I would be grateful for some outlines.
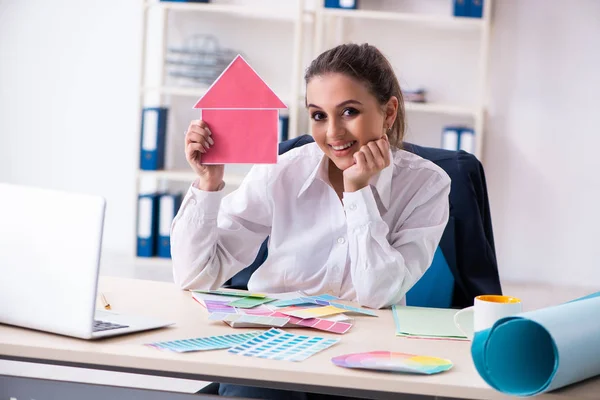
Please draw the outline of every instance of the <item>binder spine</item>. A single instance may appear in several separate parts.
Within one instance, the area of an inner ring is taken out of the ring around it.
[[[158,224],[158,198],[156,194],[143,194],[138,197],[137,233],[137,257],[152,257],[156,255],[156,240]]]
[[[141,135],[141,140],[140,169],[145,170],[159,170],[164,168],[165,152],[165,141],[167,122],[168,108],[157,107],[159,108],[144,108],[142,112]]]

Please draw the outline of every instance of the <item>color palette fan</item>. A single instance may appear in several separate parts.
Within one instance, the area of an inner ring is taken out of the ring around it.
[[[449,370],[453,365],[451,361],[441,358],[386,351],[375,351],[371,352],[348,354],[332,358],[332,362],[337,366],[349,368],[364,369],[393,372],[398,372],[414,374],[425,374],[429,375]]]

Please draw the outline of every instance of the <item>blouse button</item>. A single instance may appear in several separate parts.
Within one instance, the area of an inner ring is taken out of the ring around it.
[[[346,240],[345,239],[344,237],[339,237],[337,240],[338,244],[344,244]]]

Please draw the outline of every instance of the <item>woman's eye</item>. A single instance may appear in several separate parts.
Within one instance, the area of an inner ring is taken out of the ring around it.
[[[324,113],[320,112],[314,112],[311,116],[312,119],[316,121],[320,121],[324,119],[325,119],[325,117]]]
[[[347,108],[343,110],[342,115],[347,116],[353,116],[358,114],[359,112],[357,109],[353,108]]]

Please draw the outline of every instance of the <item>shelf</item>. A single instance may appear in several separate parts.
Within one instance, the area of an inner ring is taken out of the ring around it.
[[[141,90],[144,93],[152,92],[156,92],[162,95],[168,95],[184,97],[190,97],[194,98],[199,99],[207,92],[208,87],[177,87],[161,86],[159,87],[142,87]],[[289,106],[290,102],[289,100],[291,96],[287,95],[288,96],[278,96],[282,101]],[[298,97],[298,100],[303,104],[304,102],[304,95]]]
[[[198,87],[170,87],[163,86],[159,87],[143,87],[141,90],[146,93],[149,92],[157,92],[163,95],[170,95],[186,97],[192,97],[199,98],[203,96],[206,92],[208,88]]]
[[[176,171],[168,170],[152,171],[142,170],[138,170],[138,177],[150,177],[156,179],[163,179],[173,181],[186,182],[190,183],[197,179],[197,175],[194,172],[185,170]],[[239,186],[243,180],[245,175],[237,173],[228,173],[226,170],[224,178],[226,184],[230,185]]]
[[[462,116],[475,117],[477,113],[475,109],[467,107],[461,106],[457,106],[442,104],[431,103],[427,103],[405,102],[405,111],[443,114],[457,116]]]
[[[458,115],[471,116],[475,115],[475,110],[467,107],[430,103],[417,103],[405,102],[405,108],[407,111],[426,112],[453,115]],[[187,97],[201,98],[206,92],[206,88],[198,87],[199,88],[171,87],[164,86],[162,87],[148,87],[142,88],[142,91],[147,92],[155,91],[163,95],[169,95]],[[304,95],[300,95],[297,100],[303,105],[305,100]],[[282,98],[283,102],[289,105],[289,96],[286,98]]]
[[[281,12],[277,9],[262,7],[253,7],[231,4],[195,3],[171,2],[167,1],[157,2],[146,2],[146,7],[167,10],[193,12],[213,13],[218,14],[224,14],[247,17],[253,17],[259,19],[286,21],[294,21],[298,18],[295,14],[287,12]],[[312,13],[304,11],[304,20],[310,23],[313,19]]]
[[[136,256],[134,262],[137,267],[144,266],[148,266],[152,267],[156,266],[163,267],[172,267],[172,258],[164,258],[155,256],[153,257],[140,257]]]
[[[484,24],[484,20],[480,18],[475,18],[459,17],[436,15],[412,13],[406,13],[383,11],[361,10],[325,9],[322,12],[324,16],[329,16],[349,18],[379,20],[400,21],[417,24],[430,25],[436,25],[454,29],[480,29]]]

